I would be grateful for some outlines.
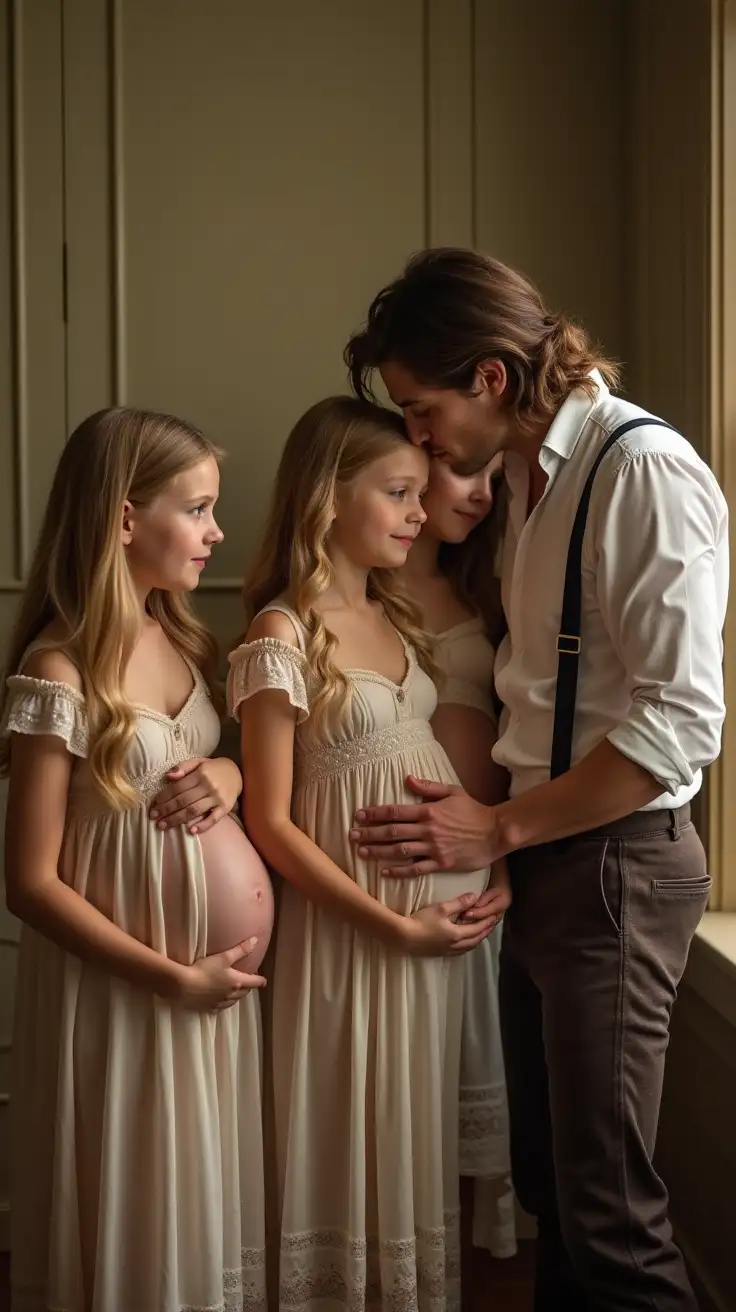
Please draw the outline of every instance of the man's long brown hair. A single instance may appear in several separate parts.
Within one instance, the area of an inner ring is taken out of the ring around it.
[[[590,371],[597,368],[611,388],[619,384],[618,366],[599,352],[583,329],[562,315],[549,314],[536,287],[526,277],[497,260],[468,248],[428,248],[411,258],[401,276],[380,291],[371,304],[365,326],[348,341],[344,354],[354,392],[361,397],[372,397],[371,377],[374,370],[390,360],[402,365],[423,385],[465,391],[473,387],[479,364],[495,358],[504,362],[508,379],[507,402],[521,425],[554,415],[570,391],[580,387],[595,397]]]

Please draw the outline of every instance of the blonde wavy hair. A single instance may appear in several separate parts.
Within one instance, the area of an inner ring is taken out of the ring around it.
[[[306,657],[320,687],[311,708],[312,719],[328,714],[340,716],[350,699],[350,683],[334,660],[338,640],[325,625],[316,604],[333,582],[334,572],[329,552],[329,539],[337,492],[369,466],[408,440],[402,416],[374,403],[348,396],[333,396],[314,405],[299,420],[288,437],[277,472],[271,508],[261,546],[247,576],[243,594],[248,625],[263,607],[280,596],[289,602],[306,630]],[[408,597],[393,570],[375,568],[368,573],[367,597],[380,603],[392,624],[414,648],[419,665],[435,680],[438,676],[431,637],[423,630],[420,610]]]
[[[7,677],[17,673],[26,649],[53,623],[60,631],[60,638],[48,644],[66,652],[78,669],[83,683],[90,737],[88,762],[94,781],[107,803],[118,811],[138,801],[125,773],[125,756],[136,727],[136,711],[124,693],[124,675],[140,632],[141,613],[120,535],[124,502],[146,507],[181,473],[210,457],[219,461],[222,453],[197,429],[176,417],[140,410],[120,408],[98,411],[79,425],[65,446],[55,474],[24,593],[10,641],[0,701],[0,716],[8,701]],[[217,646],[209,631],[196,619],[187,596],[153,589],[146,602],[147,612],[157,621],[173,645],[202,672],[218,708],[223,704],[216,678]],[[7,776],[10,766],[10,742],[0,743],[0,775]]]

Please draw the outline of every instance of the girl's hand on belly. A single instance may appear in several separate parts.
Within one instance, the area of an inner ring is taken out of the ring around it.
[[[478,919],[487,920],[492,914],[495,918],[492,928],[496,928],[512,903],[512,890],[507,861],[504,857],[493,865],[488,887],[480,896],[475,904],[461,919],[461,923],[477,923]]]
[[[494,910],[489,908],[470,924],[459,923],[459,918],[468,914],[478,901],[476,894],[467,893],[451,900],[427,906],[407,917],[406,924],[405,945],[410,955],[427,956],[461,955],[473,949],[488,936],[497,922]]]
[[[266,982],[264,978],[256,975],[248,975],[235,969],[235,963],[253,951],[257,942],[254,937],[223,952],[202,958],[191,965],[181,967],[178,978],[178,987],[173,1000],[177,1001],[188,1010],[203,1011],[223,1011],[240,1001],[250,989],[263,987]]]
[[[154,799],[150,812],[151,819],[155,821],[159,830],[187,824],[190,834],[204,834],[232,810],[242,790],[242,777],[239,769],[230,759],[224,758],[194,758],[179,765],[167,774],[168,782]]]

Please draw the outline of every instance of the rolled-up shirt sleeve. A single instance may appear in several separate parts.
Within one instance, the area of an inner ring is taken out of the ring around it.
[[[642,766],[671,794],[692,783],[696,772],[713,761],[719,753],[725,711],[722,668],[723,650],[722,636],[727,600],[729,564],[727,506],[715,480],[705,467],[697,468],[679,456],[658,450],[625,454],[613,478],[599,537],[597,592],[603,620],[626,674],[631,701],[630,713],[608,733],[608,740],[624,755]]]

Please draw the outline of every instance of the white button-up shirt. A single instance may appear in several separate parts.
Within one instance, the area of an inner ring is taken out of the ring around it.
[[[663,794],[646,809],[682,806],[700,788],[702,768],[718,756],[723,718],[722,635],[727,599],[729,566],[727,505],[713,474],[684,437],[664,427],[644,426],[630,431],[607,453],[595,476],[582,554],[582,635],[572,759],[575,764],[605,738],[662,784]],[[510,772],[512,797],[549,778],[561,611],[567,552],[575,514],[591,464],[610,433],[622,423],[647,413],[612,395],[596,371],[597,401],[578,390],[568,397],[552,423],[541,450],[539,463],[549,478],[543,496],[527,520],[529,468],[517,453],[506,452],[505,467],[509,491],[509,514],[502,554],[502,594],[509,630],[497,653],[496,687],[504,706],[494,758]]]

